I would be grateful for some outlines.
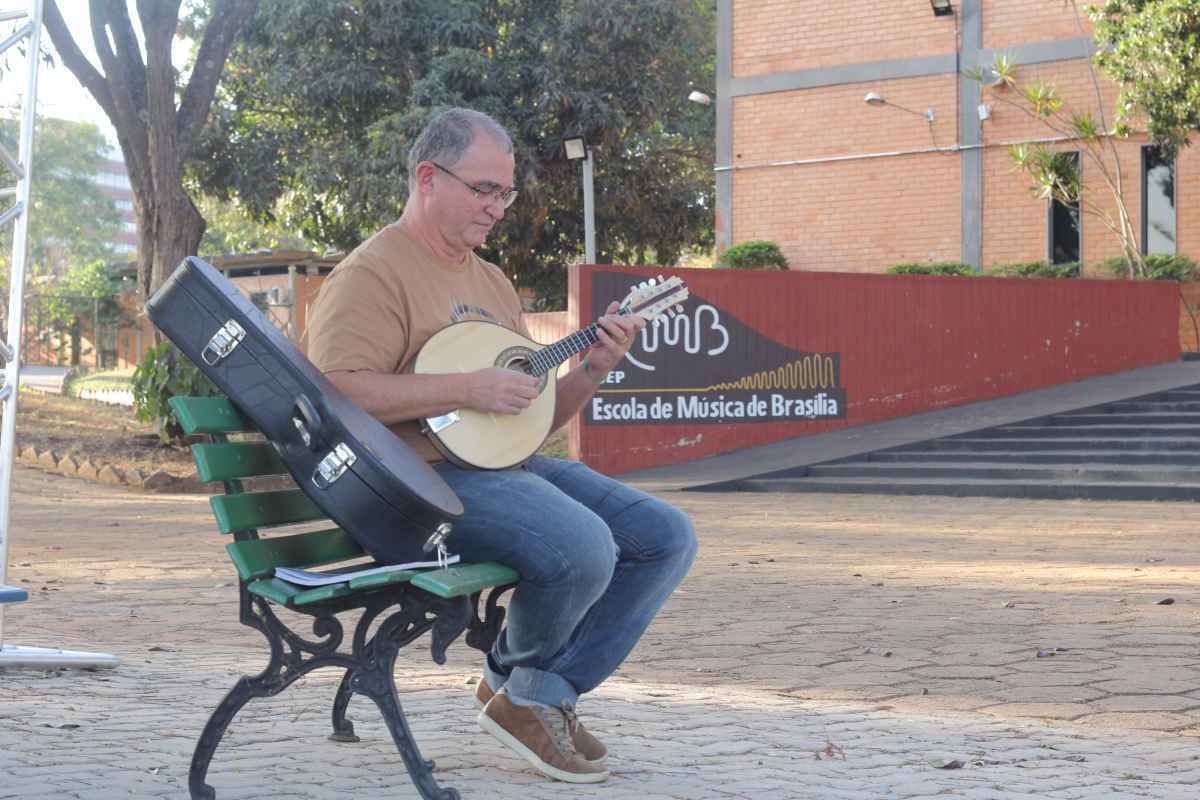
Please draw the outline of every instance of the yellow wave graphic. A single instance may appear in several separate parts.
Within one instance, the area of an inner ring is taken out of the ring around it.
[[[770,390],[823,389],[836,387],[836,376],[833,358],[829,356],[811,355],[794,361],[773,369],[752,374],[732,382],[720,383],[707,387],[706,391],[730,390]]]

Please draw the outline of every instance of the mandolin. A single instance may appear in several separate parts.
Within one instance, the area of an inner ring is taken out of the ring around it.
[[[465,408],[422,420],[422,430],[445,458],[460,467],[482,469],[504,469],[523,463],[542,445],[551,432],[555,411],[557,366],[598,342],[596,322],[550,345],[542,345],[494,322],[465,321],[452,324],[433,335],[418,352],[410,370],[416,374],[445,374],[451,372],[468,372],[496,366],[520,371],[539,379],[538,395],[519,415],[487,413]],[[688,296],[688,288],[681,278],[651,279],[636,286],[622,302],[616,314],[640,316],[648,322],[664,312],[672,313]]]

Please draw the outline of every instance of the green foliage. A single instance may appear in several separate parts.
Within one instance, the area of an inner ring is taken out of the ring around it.
[[[974,276],[978,274],[973,266],[959,262],[914,262],[897,264],[888,268],[887,272],[892,274],[909,275],[961,276],[966,277]]]
[[[31,189],[32,207],[30,212],[26,269],[30,275],[61,274],[71,265],[112,258],[111,244],[120,229],[120,215],[113,200],[104,194],[94,180],[109,145],[96,125],[39,117],[35,123],[33,183]],[[0,272],[6,293],[14,226],[10,224],[0,229]],[[19,121],[12,119],[0,120],[0,139],[13,155],[17,152]]]
[[[788,262],[779,248],[774,242],[763,240],[749,240],[732,246],[721,253],[716,262],[716,266],[737,269],[772,269],[787,270]]]
[[[998,57],[993,67],[968,69],[963,73],[969,78],[1002,89],[990,95],[994,102],[1008,106],[1037,122],[1077,151],[1059,151],[1042,144],[1016,144],[1008,146],[1010,159],[1031,181],[1030,190],[1040,199],[1076,207],[1075,214],[1086,213],[1098,219],[1120,242],[1132,274],[1139,274],[1143,268],[1138,241],[1125,200],[1121,177],[1121,156],[1113,137],[1127,133],[1127,127],[1108,130],[1099,83],[1089,63],[1099,120],[1092,112],[1068,109],[1055,85],[1044,81],[1020,83],[1015,73],[1016,65],[1009,57]],[[1107,187],[1117,212],[1114,216],[1105,204],[1097,202],[1092,192],[1082,192],[1082,160],[1087,158],[1089,170],[1095,169],[1096,184]],[[1066,0],[1081,26],[1080,12],[1074,0]]]
[[[1145,270],[1144,278],[1154,280],[1167,280],[1180,281],[1200,279],[1200,265],[1186,255],[1153,254],[1144,256]],[[1102,270],[1120,277],[1125,277],[1130,274],[1127,260],[1120,256],[1103,260],[1099,265]]]
[[[262,0],[259,14],[247,27],[234,50],[192,173],[199,185],[222,200],[237,197],[250,216],[300,230],[309,243],[348,250],[401,213],[407,193],[407,150],[433,112],[455,104],[488,112],[506,126],[514,140],[519,196],[480,253],[525,285],[556,301],[566,296],[563,265],[581,258],[584,238],[580,165],[565,158],[563,139],[582,135],[594,152],[598,261],[671,264],[692,245],[711,246],[715,183],[713,173],[715,114],[685,99],[692,88],[710,89],[715,79],[715,2],[708,0],[414,0],[386,4],[376,0]]]
[[[1185,144],[1193,131],[1200,129],[1200,5],[1194,0],[1108,0],[1090,5],[1086,10],[1094,23],[1094,35],[1097,46],[1096,62],[1107,75],[1122,87],[1119,104],[1120,124],[1127,128],[1131,119],[1145,123],[1154,139],[1172,151]]]
[[[130,390],[133,370],[128,368],[96,372],[86,368],[73,368],[69,372],[64,384],[63,394],[73,397],[78,397],[83,390]]]
[[[196,206],[207,223],[197,254],[206,258],[249,253],[262,249],[276,250],[281,249],[306,250],[310,248],[299,231],[288,228],[275,218],[255,220],[235,201],[224,202],[210,196],[201,196]]]
[[[1053,264],[1045,261],[1034,261],[1032,262],[1013,262],[998,264],[987,272],[991,275],[1009,277],[1069,278],[1079,278],[1081,270],[1081,262],[1069,262]]]
[[[81,342],[83,337],[94,338],[92,333],[98,326],[109,327],[127,322],[126,315],[116,296],[122,286],[114,279],[104,262],[99,260],[70,267],[66,274],[51,281],[43,295],[43,323],[53,330],[70,332],[72,364],[78,365],[82,355]],[[93,341],[93,348],[99,344]]]
[[[166,444],[179,440],[183,434],[180,424],[169,405],[168,400],[175,395],[192,396],[216,396],[221,394],[217,388],[200,370],[169,341],[164,341],[147,352],[133,373],[131,384],[136,416],[139,420],[155,422],[161,441]]]

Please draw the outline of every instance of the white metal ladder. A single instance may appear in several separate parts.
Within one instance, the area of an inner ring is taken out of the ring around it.
[[[15,196],[15,203],[0,214],[0,227],[15,220],[11,263],[8,329],[0,340],[0,359],[4,361],[3,382],[0,386],[3,416],[0,426],[0,668],[21,667],[45,668],[64,667],[114,667],[120,662],[112,655],[36,647],[24,647],[4,644],[4,611],[7,604],[24,601],[28,593],[18,588],[5,586],[10,532],[11,481],[14,459],[16,418],[20,365],[20,353],[32,159],[32,144],[36,109],[37,83],[44,0],[31,0],[28,11],[0,11],[0,22],[26,20],[11,35],[0,43],[0,54],[27,39],[27,91],[23,94],[18,155],[15,159],[0,142],[0,165],[17,177],[16,187],[0,188],[0,198]]]

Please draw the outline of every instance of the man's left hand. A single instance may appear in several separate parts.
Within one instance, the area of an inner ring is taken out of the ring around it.
[[[631,347],[638,332],[645,327],[646,320],[636,314],[617,315],[618,303],[614,302],[608,306],[605,315],[598,320],[597,334],[598,342],[592,346],[587,355],[588,366],[593,375],[603,377],[617,365]]]

